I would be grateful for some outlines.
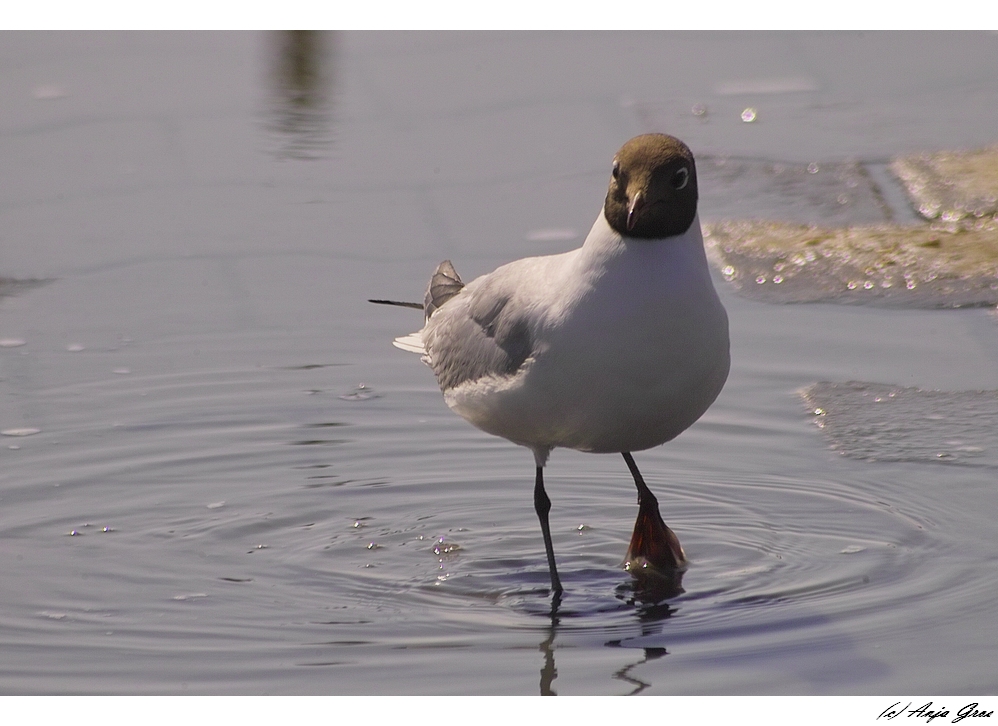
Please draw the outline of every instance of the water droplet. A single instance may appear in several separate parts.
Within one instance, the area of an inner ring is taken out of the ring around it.
[[[865,547],[855,545],[851,545],[846,547],[840,551],[840,554],[853,554],[861,552],[865,550]]]
[[[86,349],[83,345],[76,343],[71,343],[66,346],[66,350],[69,352],[80,352]]]
[[[380,397],[380,395],[376,393],[364,383],[360,383],[351,393],[340,395],[339,398],[343,400],[354,401],[366,400]]]
[[[6,338],[4,339],[0,339],[0,347],[7,348],[19,347],[26,345],[26,341],[22,339],[12,338]]]
[[[909,290],[915,289],[916,285],[916,284],[914,280],[908,280],[906,284],[906,288]]]
[[[105,526],[102,528],[102,532],[107,533],[113,532],[114,530],[109,526]]]
[[[439,556],[448,555],[461,549],[459,545],[455,543],[447,541],[442,536],[437,538],[432,549],[433,553]]]
[[[849,204],[850,200],[849,195],[843,194],[837,197],[837,203],[843,206]]]
[[[726,265],[722,270],[722,275],[726,277],[726,278],[730,278],[734,276],[735,272],[735,268],[730,265]]]
[[[367,545],[367,549],[370,550],[380,549],[382,547],[376,543],[372,542],[371,542]]]
[[[826,414],[826,411],[822,408],[819,407],[814,409],[813,413],[820,416]]]
[[[68,533],[68,536],[79,536],[80,533],[75,528]]]
[[[700,117],[706,117],[708,110],[706,105],[702,103],[695,103],[691,110],[693,116]]]
[[[782,275],[775,275],[772,280],[773,284],[778,284],[782,283],[783,279]]]
[[[355,521],[352,526],[353,528],[357,529],[361,528],[365,526],[362,522],[358,521]],[[420,536],[420,539],[422,539],[422,536]]]
[[[854,290],[858,287],[858,283],[855,281],[850,280],[847,284],[847,288],[850,290]]]
[[[0,431],[0,435],[14,437],[21,437],[28,436],[40,433],[41,430],[37,428],[13,428]]]
[[[211,509],[219,509],[225,505],[225,500],[221,501],[206,504],[206,508]]]
[[[874,283],[873,282],[868,280],[869,281],[865,281],[863,285],[864,289],[869,290],[873,288],[874,287]]]
[[[766,281],[766,277],[763,275],[761,275],[756,278],[756,283],[759,284],[764,284]]]
[[[807,165],[807,172],[810,174],[817,174],[820,170],[819,164],[813,162]]]
[[[743,110],[741,114],[741,120],[746,123],[751,123],[756,121],[757,117],[757,112],[755,108],[749,107]]]

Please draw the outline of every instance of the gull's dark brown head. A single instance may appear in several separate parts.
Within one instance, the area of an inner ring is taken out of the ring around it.
[[[692,151],[681,141],[666,134],[645,134],[631,139],[620,149],[614,158],[610,183],[604,206],[604,213],[611,227],[625,237],[654,239],[681,235],[689,229],[697,212],[698,193],[696,171]]]

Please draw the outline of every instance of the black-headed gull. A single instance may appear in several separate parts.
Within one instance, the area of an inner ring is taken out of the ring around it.
[[[644,482],[630,453],[667,443],[699,419],[720,393],[729,372],[728,318],[711,281],[697,212],[698,190],[694,157],[685,143],[665,134],[646,134],[630,139],[616,154],[603,209],[581,248],[566,253],[518,260],[465,284],[449,261],[442,262],[432,276],[423,305],[425,324],[421,331],[396,339],[395,346],[418,354],[433,369],[448,406],[478,428],[533,450],[536,466],[534,502],[542,530],[554,593],[561,593],[548,518],[551,503],[544,489],[543,468],[553,447],[566,447],[588,452],[622,454],[638,489],[639,513],[624,564],[630,571],[649,568],[674,574],[686,568],[686,557],[677,537],[663,522],[654,496]]]

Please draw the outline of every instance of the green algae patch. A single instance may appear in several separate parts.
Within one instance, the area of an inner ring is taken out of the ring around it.
[[[917,212],[926,219],[937,220],[967,228],[974,228],[998,220],[998,145],[986,148],[968,151],[945,151],[901,157],[891,162],[890,169],[902,182]]]
[[[927,225],[914,227],[885,224],[829,228],[783,222],[746,220],[704,224],[705,245],[710,260],[744,297],[774,303],[836,302],[928,308],[948,308],[998,305],[998,222],[942,229]]]
[[[834,162],[791,163],[731,157],[706,156],[696,158],[701,210],[720,210],[719,217],[729,219],[759,219],[761,210],[763,218],[803,223],[814,223],[829,226],[844,226],[852,224],[874,224],[894,221],[894,212],[885,201],[880,187],[863,164],[854,161]],[[885,181],[894,181],[885,173]]]
[[[932,462],[998,468],[998,391],[939,391],[877,383],[851,381],[844,383],[820,382],[803,389],[800,394],[814,422],[828,438],[833,449],[848,457],[870,461]]]

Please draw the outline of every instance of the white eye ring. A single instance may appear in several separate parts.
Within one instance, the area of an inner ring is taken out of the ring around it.
[[[682,167],[676,171],[673,176],[671,182],[673,186],[676,190],[682,190],[687,186],[689,179],[689,172],[686,167]]]

